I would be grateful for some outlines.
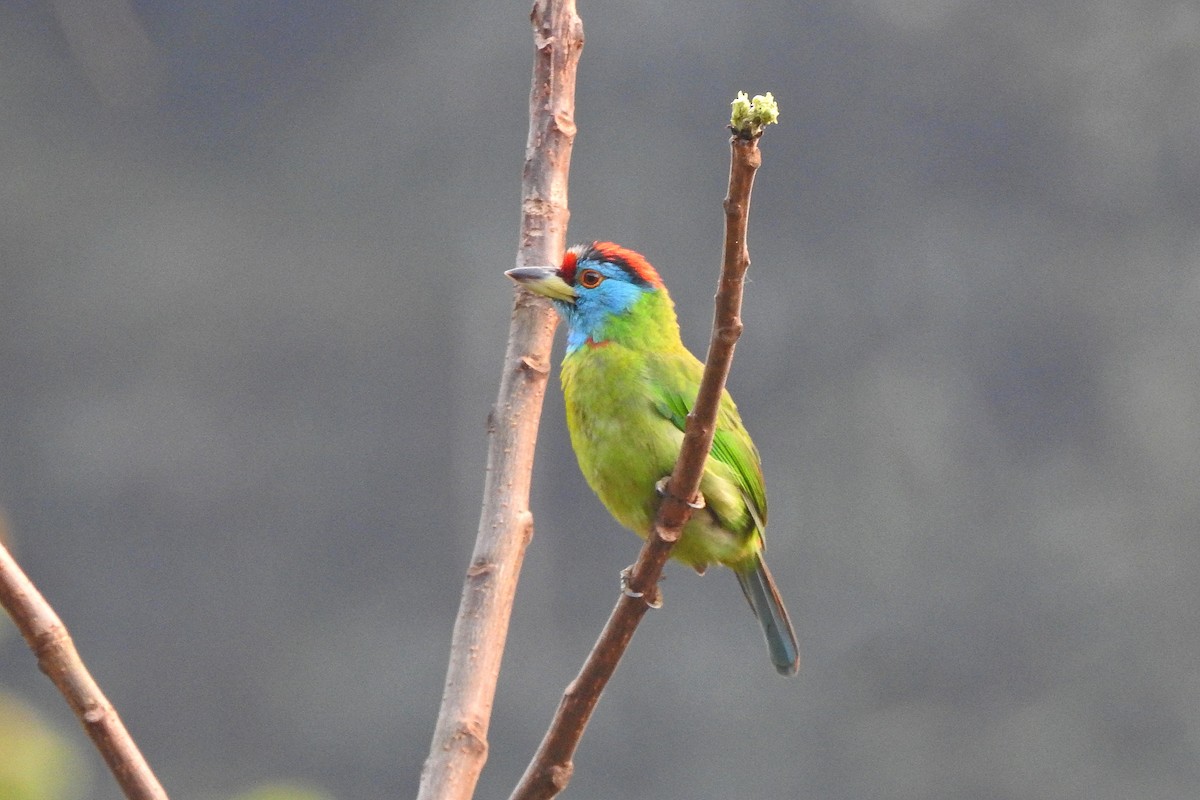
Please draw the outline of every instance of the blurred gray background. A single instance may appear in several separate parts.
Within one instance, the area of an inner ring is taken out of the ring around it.
[[[751,218],[751,281],[731,388],[763,454],[771,502],[769,559],[798,627],[806,661],[798,679],[779,679],[730,574],[669,569],[664,610],[648,616],[582,743],[570,798],[1191,799],[1200,780],[1200,231],[1200,9],[1191,1],[764,0],[752,4],[584,2],[570,240],[612,239],[645,252],[673,289],[689,345],[703,353],[711,319],[728,163],[725,117],[736,90],[775,93],[783,118],[767,133]],[[495,397],[513,290],[501,272],[514,263],[532,48],[527,2],[26,2],[0,6],[0,495],[19,558],[70,626],[78,646],[176,800],[211,800],[280,776],[322,787],[343,800],[413,796],[437,711],[453,618],[476,527],[488,410]],[[618,571],[634,559],[638,541],[613,523],[576,473],[555,376],[548,392],[534,484],[537,532],[525,560],[479,797],[507,796],[615,599]],[[0,689],[20,695],[86,749],[82,734],[15,634],[0,639]],[[86,799],[117,796],[100,760],[90,753]]]

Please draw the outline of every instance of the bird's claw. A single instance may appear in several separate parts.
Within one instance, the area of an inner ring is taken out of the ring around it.
[[[630,585],[630,581],[634,565],[630,565],[622,570],[620,574],[620,582],[622,594],[628,597],[638,599],[643,599],[650,608],[657,609],[662,607],[662,603],[661,592],[655,590],[654,595],[654,599],[647,598],[647,593],[644,592],[634,591]]]
[[[671,476],[668,475],[658,480],[655,485],[655,490],[659,497],[667,497],[667,487]],[[686,501],[687,505],[694,510],[700,510],[706,507],[706,503],[702,494],[697,494],[694,500]]]

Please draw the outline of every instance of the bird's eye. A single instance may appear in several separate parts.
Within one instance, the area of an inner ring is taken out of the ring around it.
[[[592,269],[585,269],[580,274],[578,278],[578,282],[583,288],[590,289],[596,288],[604,280],[604,276],[599,272]]]

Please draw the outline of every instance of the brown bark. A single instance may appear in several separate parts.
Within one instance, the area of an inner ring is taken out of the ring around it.
[[[497,402],[488,419],[489,446],[483,502],[474,552],[468,569],[453,635],[441,709],[420,781],[419,800],[465,800],[471,797],[487,757],[487,731],[514,597],[525,549],[534,531],[529,499],[534,450],[549,369],[550,350],[557,321],[549,302],[517,289]],[[530,121],[522,188],[522,221],[517,266],[556,264],[563,254],[568,218],[568,175],[574,135],[574,93],[576,68],[583,44],[582,25],[572,0],[536,0],[531,16],[536,51],[530,98]]]
[[[167,800],[167,796],[113,707],[90,674],[78,653],[64,623],[22,570],[4,546],[0,536],[0,603],[12,618],[36,657],[39,667],[52,681],[64,697],[107,764],[128,800]]]

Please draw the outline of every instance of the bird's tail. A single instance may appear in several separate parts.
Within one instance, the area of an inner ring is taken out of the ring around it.
[[[797,640],[784,605],[760,552],[734,570],[744,595],[750,604],[763,629],[771,659],[777,671],[783,675],[793,675],[798,671],[800,658]]]

